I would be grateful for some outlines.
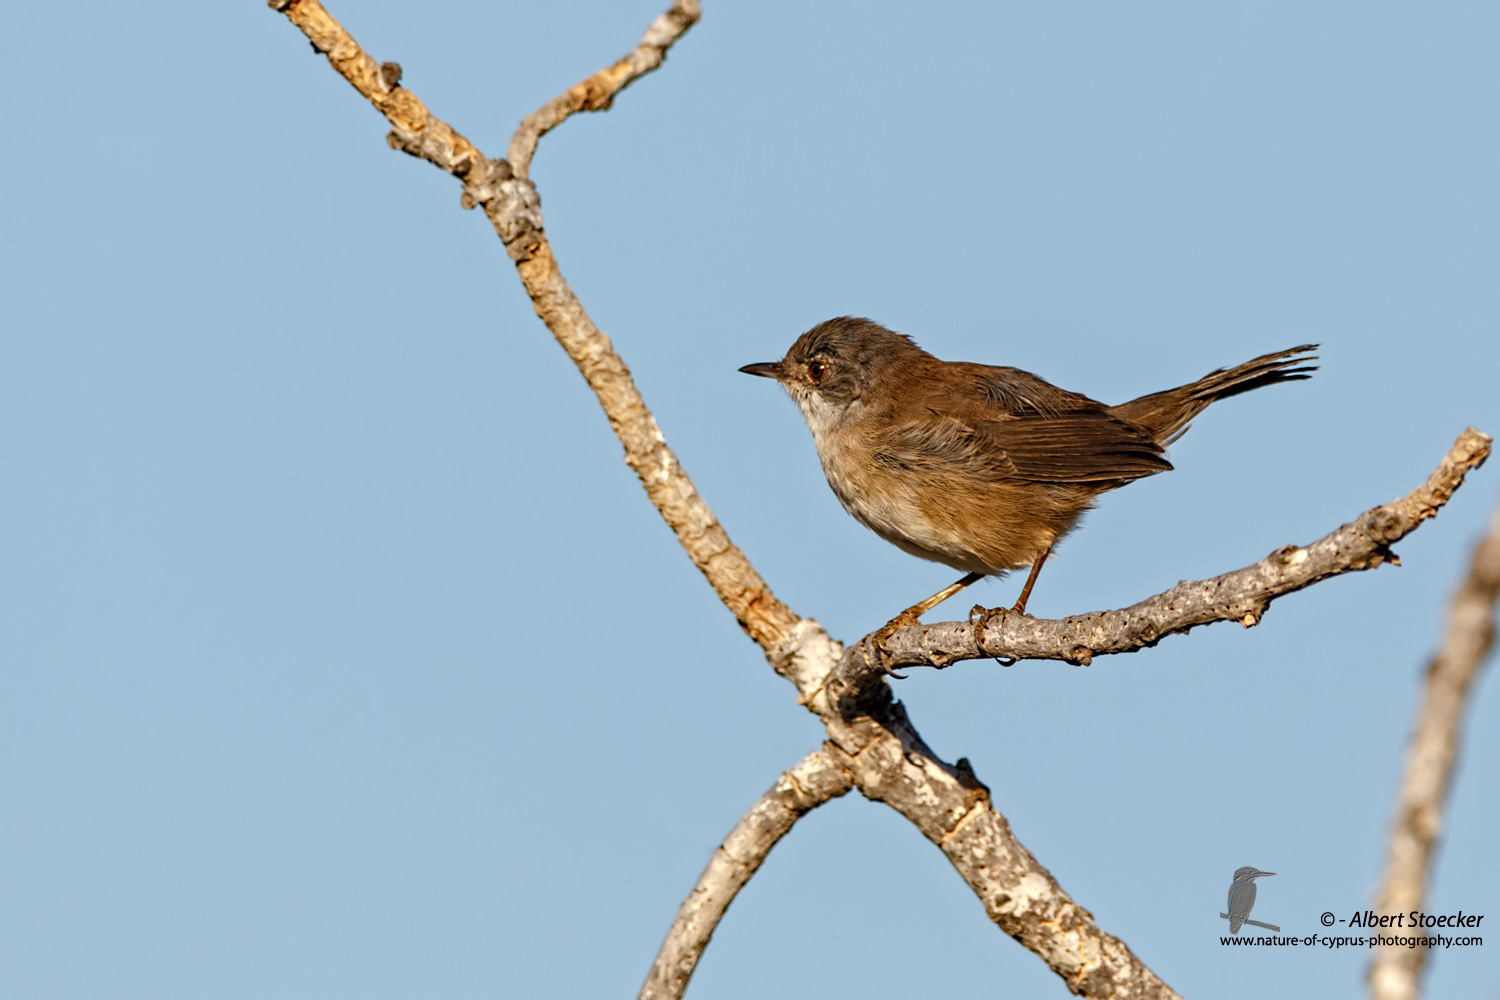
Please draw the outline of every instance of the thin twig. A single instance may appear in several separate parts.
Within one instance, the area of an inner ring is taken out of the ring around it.
[[[1424,910],[1432,861],[1443,824],[1443,816],[1461,740],[1464,713],[1473,682],[1495,642],[1497,602],[1500,597],[1500,512],[1498,508],[1486,535],[1475,547],[1467,574],[1454,595],[1442,644],[1428,667],[1422,700],[1408,754],[1389,843],[1384,880],[1375,904],[1382,915]],[[1373,1000],[1415,1000],[1419,995],[1427,949],[1385,946],[1375,950],[1367,976]]]
[[[705,947],[733,899],[763,863],[770,851],[804,813],[848,792],[852,786],[848,758],[834,746],[826,743],[784,774],[749,809],[716,850],[693,889],[682,904],[639,994],[641,1000],[674,1000],[681,997]]]
[[[504,159],[490,160],[399,85],[400,67],[373,61],[316,0],[267,0],[302,29],[317,48],[391,123],[390,145],[436,164],[464,181],[461,205],[482,206],[514,262],[537,312],[592,387],[647,493],[686,551],[748,634],[763,648],[772,666],[798,687],[799,701],[822,718],[832,743],[848,757],[854,783],[866,797],[892,806],[939,846],[982,901],[992,921],[1048,963],[1073,992],[1088,996],[1168,998],[1177,996],[1119,940],[1101,930],[1015,838],[966,761],[948,766],[931,754],[881,679],[860,688],[859,713],[845,717],[851,687],[828,683],[845,650],[814,621],[800,618],[774,596],[744,554],[733,544],[674,457],[621,359],[563,279],[543,230],[539,199],[533,185]],[[537,136],[578,110],[605,107],[617,91],[653,67],[643,62],[641,70],[616,71],[621,64],[591,78],[599,84],[577,108],[571,98],[550,113],[544,108],[530,119]],[[669,45],[692,21],[686,21],[671,35],[648,32],[644,44]],[[522,126],[518,159],[529,160],[536,139],[524,139]],[[1000,652],[998,635],[985,635],[985,656]],[[665,17],[690,8],[679,1]]]
[[[400,86],[401,68],[395,63],[381,64],[369,56],[318,0],[267,0],[269,6],[281,12],[306,35],[315,50],[324,54],[334,69],[386,117],[392,128],[388,141],[390,145],[427,160],[447,172],[463,177],[478,167],[487,167],[489,162],[471,142],[432,114],[412,92]]]
[[[614,96],[631,82],[660,67],[670,46],[701,17],[701,3],[697,0],[675,0],[672,6],[651,24],[636,47],[619,60],[570,88],[524,119],[510,141],[507,155],[516,177],[529,177],[529,166],[539,138],[577,112],[606,110],[611,106]]]
[[[786,642],[800,618],[775,596],[741,550],[735,546],[676,459],[609,338],[597,328],[561,274],[543,230],[539,199],[533,185],[505,160],[488,160],[474,145],[434,115],[410,91],[399,86],[399,66],[385,71],[316,0],[268,0],[269,5],[285,14],[344,77],[382,113],[392,125],[389,145],[429,161],[464,180],[463,206],[482,206],[513,260],[536,311],[592,387],[624,449],[626,459],[684,549],[746,632],[768,652]],[[587,90],[591,106],[603,107],[623,88],[651,68],[649,54],[636,61],[640,47],[619,64],[592,78]],[[697,2],[678,2],[652,25],[641,45],[664,50],[696,17]],[[544,109],[533,116],[547,128],[562,120]],[[620,65],[641,66],[639,70],[615,72]],[[777,652],[777,663],[790,654]]]
[[[1213,621],[1237,621],[1248,627],[1258,624],[1272,600],[1335,575],[1399,561],[1389,547],[1436,514],[1462,482],[1466,473],[1482,464],[1490,452],[1491,438],[1471,428],[1463,432],[1425,483],[1404,497],[1372,510],[1307,546],[1287,545],[1254,565],[1204,581],[1188,581],[1122,610],[1093,612],[1053,621],[1006,613],[997,614],[979,636],[970,622],[952,622],[900,629],[885,642],[886,666],[947,666],[957,661],[982,658],[1051,659],[1087,665],[1097,655],[1132,652],[1155,645],[1161,639]],[[877,658],[860,656],[857,644],[840,668],[840,679],[857,689],[881,670]]]

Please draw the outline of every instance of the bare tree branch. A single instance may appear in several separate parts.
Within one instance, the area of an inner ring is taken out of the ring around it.
[[[1092,914],[1072,900],[1045,867],[1018,841],[1004,816],[992,806],[989,789],[976,777],[966,758],[951,766],[939,760],[911,724],[901,703],[888,700],[865,707],[868,714],[843,722],[827,722],[830,735],[851,757],[856,787],[870,800],[884,802],[914,824],[946,857],[979,898],[992,922],[1045,962],[1074,994],[1117,1000],[1170,1000],[1179,996],[1147,967],[1123,941],[1097,927]]]
[[[528,117],[511,145],[522,169],[503,159],[490,160],[400,85],[400,66],[374,62],[316,0],[267,0],[297,25],[338,71],[391,123],[390,146],[427,160],[463,180],[462,206],[482,206],[511,257],[537,312],[592,387],[648,495],[693,561],[746,632],[763,648],[771,665],[798,687],[800,703],[819,715],[862,795],[895,807],[943,851],[980,898],[993,922],[1045,960],[1073,992],[1088,996],[1162,998],[1177,996],[1117,939],[1103,932],[1017,840],[965,760],[948,766],[928,750],[881,677],[829,684],[845,652],[815,621],[800,618],[775,597],[743,553],[731,541],[678,463],[611,342],[593,323],[563,278],[544,234],[538,194],[525,174],[538,137],[576,111],[606,107],[619,90],[658,64],[667,47],[697,18],[697,3],[680,0],[656,21],[638,49]],[[681,933],[682,949],[657,960],[666,983],[685,982],[702,946],[691,927]],[[971,655],[1012,655],[1008,622],[973,644]],[[1374,565],[1391,557],[1384,547],[1405,532],[1385,534],[1398,521],[1370,521],[1373,538],[1384,539],[1365,556]],[[943,642],[936,657],[946,663],[964,657],[961,641]],[[1065,653],[1107,651],[1071,635]],[[893,643],[911,643],[935,627],[898,633]],[[934,653],[923,651],[903,663],[935,663]],[[800,813],[780,813],[789,826]]]
[[[889,689],[854,647],[847,653],[830,640],[810,636],[785,674],[801,686],[803,702],[822,717],[831,739],[853,759],[855,786],[869,799],[885,802],[915,824],[946,856],[981,900],[994,923],[1048,963],[1073,992],[1092,997],[1163,998],[1177,996],[1121,941],[1103,931],[1016,838],[967,763],[943,764],[925,745]],[[1424,485],[1398,500],[1371,511],[1306,549],[1286,548],[1260,564],[1219,579],[1228,581],[1247,573],[1248,590],[1208,590],[1210,620],[1235,620],[1253,611],[1257,620],[1273,597],[1338,573],[1395,560],[1388,546],[1434,514],[1489,452],[1490,438],[1471,429],[1464,432]],[[986,654],[1045,656],[1066,660],[1081,642],[1077,634],[1053,635],[1051,645],[1020,646],[1006,621],[1003,649],[992,632],[984,636]],[[928,648],[897,645],[903,640],[948,627],[954,643],[966,640],[978,649],[968,623],[902,629],[890,642],[898,663],[928,662],[932,650],[953,650],[930,640]],[[1216,582],[1181,586],[1154,600],[1170,615]],[[1072,623],[1128,615],[1130,611],[1100,613],[1057,622],[1022,619],[1043,629],[1069,629]],[[1166,628],[1149,638],[1139,633],[1119,649],[1091,647],[1094,652],[1129,651],[1152,643],[1172,629]],[[833,672],[818,673],[832,656],[839,663]],[[1201,622],[1188,619],[1179,630]]]
[[[332,67],[374,105],[388,120],[392,127],[388,140],[390,145],[427,160],[447,172],[463,177],[477,167],[488,168],[489,162],[471,142],[433,115],[413,93],[399,86],[401,68],[395,63],[380,64],[370,57],[317,0],[267,0],[269,6],[285,14],[307,37],[316,50],[326,55]]]
[[[399,86],[400,68],[393,63],[379,65],[316,0],[267,0],[270,6],[283,12],[342,75],[384,115],[391,124],[390,145],[431,162],[465,181],[462,205],[482,207],[508,250],[537,312],[593,389],[625,451],[625,458],[685,550],[745,631],[764,649],[785,641],[800,618],[774,596],[741,550],[735,546],[676,459],[609,338],[596,327],[561,274],[543,230],[539,199],[533,185],[505,160],[488,160],[472,143],[436,117],[410,91]],[[696,18],[697,3],[679,1],[648,30],[641,46],[616,65],[582,83],[589,107],[604,108],[618,91],[660,62],[666,47]],[[572,112],[546,110],[568,98],[566,94],[529,118],[538,136]],[[527,159],[536,140],[521,139],[527,125],[517,135]],[[641,49],[659,49],[654,57]]]
[[[1443,815],[1462,735],[1463,717],[1472,683],[1494,644],[1496,633],[1496,603],[1500,596],[1500,512],[1498,508],[1486,536],[1475,547],[1469,569],[1453,598],[1443,643],[1428,667],[1424,693],[1409,751],[1389,844],[1384,882],[1377,896],[1376,908],[1384,915],[1424,909],[1430,869],[1443,822]],[[1417,1000],[1427,949],[1386,946],[1374,951],[1367,980],[1373,1000]]]
[[[508,158],[515,176],[523,178],[529,177],[529,166],[539,138],[574,114],[583,111],[608,110],[616,94],[631,82],[659,67],[664,60],[668,48],[700,18],[702,12],[700,0],[674,0],[674,4],[650,25],[638,45],[614,64],[601,70],[563,93],[523,120],[509,143]]]
[[[993,657],[1008,659],[1051,659],[1087,665],[1095,655],[1132,652],[1155,645],[1161,638],[1215,621],[1238,621],[1247,627],[1258,624],[1272,600],[1337,574],[1400,562],[1389,547],[1436,514],[1462,482],[1467,472],[1481,465],[1490,452],[1492,438],[1471,428],[1464,431],[1425,483],[1402,498],[1373,509],[1308,546],[1287,545],[1254,565],[1204,581],[1183,581],[1171,589],[1122,610],[1094,612],[1052,621],[1001,612],[981,633],[976,623],[953,622],[905,628],[894,633],[885,643],[887,666],[947,666],[960,660]],[[879,662],[856,645],[840,668],[840,679],[857,689],[881,670]]]
[[[855,786],[867,799],[884,803],[912,822],[946,857],[980,899],[991,921],[1048,964],[1074,994],[1118,1000],[1167,1000],[1178,996],[1121,941],[1098,927],[1088,911],[1076,903],[1015,836],[1004,816],[993,807],[988,790],[964,758],[951,765],[940,760],[920,737],[888,684],[881,682],[863,690],[857,706],[830,682],[845,650],[813,621],[800,621],[786,641],[771,648],[767,654],[779,671],[799,687],[799,701],[822,719],[831,742],[847,755]]]
[[[705,947],[734,897],[763,863],[772,848],[803,814],[849,791],[853,783],[849,769],[851,762],[837,747],[826,743],[784,774],[750,808],[716,850],[694,888],[682,904],[639,994],[641,1000],[674,1000],[681,997]]]

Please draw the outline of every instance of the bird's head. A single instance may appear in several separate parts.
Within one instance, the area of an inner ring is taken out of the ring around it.
[[[865,318],[841,317],[823,322],[799,336],[781,361],[752,364],[740,368],[740,372],[777,379],[796,402],[816,437],[842,424],[876,385],[904,360],[921,357],[926,354],[907,337]]]

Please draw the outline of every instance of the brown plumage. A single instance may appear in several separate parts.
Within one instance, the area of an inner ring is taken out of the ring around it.
[[[1192,383],[1113,406],[1059,388],[1021,369],[939,360],[905,337],[868,320],[844,317],[823,322],[800,337],[780,362],[745,366],[743,372],[777,378],[797,403],[811,428],[827,480],[844,507],[865,525],[909,553],[963,570],[974,578],[1030,565],[1033,572],[1016,610],[1022,609],[1041,562],[1101,493],[1173,467],[1161,454],[1202,410],[1215,401],[1273,383],[1308,378],[1311,344],[1267,355],[1230,369],[1213,372]],[[937,601],[908,609],[922,614]]]

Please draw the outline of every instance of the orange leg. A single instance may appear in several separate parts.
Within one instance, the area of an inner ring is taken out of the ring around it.
[[[985,574],[975,573],[968,573],[961,579],[904,611],[887,623],[873,635],[873,644],[876,650],[883,654],[884,649],[883,644],[893,633],[901,628],[919,624],[920,617],[943,601],[956,594],[963,589],[983,578]]]
[[[964,577],[928,598],[905,610],[888,624],[900,622],[904,625],[912,625],[917,624],[921,616],[950,597],[983,578],[984,574],[968,573]]]
[[[1052,548],[1050,545],[1034,563],[1017,601],[1011,610],[1019,614],[1024,614],[1028,600],[1043,565],[1050,554]]]

